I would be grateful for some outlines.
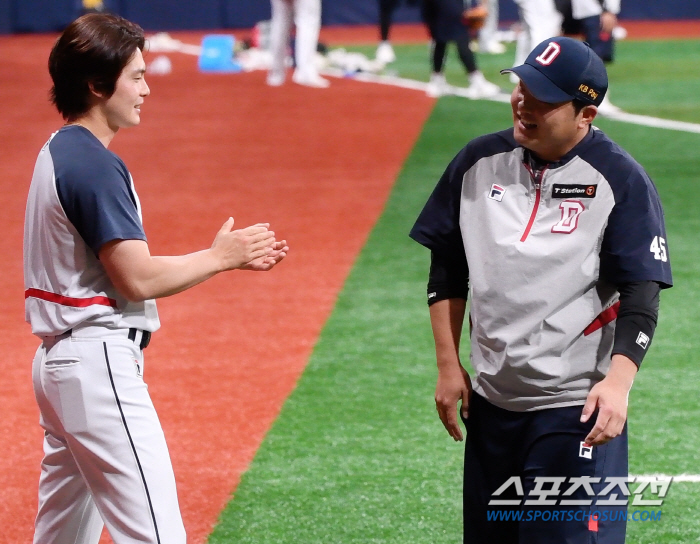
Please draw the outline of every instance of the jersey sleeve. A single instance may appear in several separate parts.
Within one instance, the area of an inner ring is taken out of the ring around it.
[[[431,252],[431,263],[427,288],[428,305],[431,305],[439,301],[447,299],[460,298],[466,300],[468,296],[469,276],[468,264],[463,253],[456,252],[456,256],[442,255]]]
[[[443,174],[429,198],[410,232],[409,236],[438,255],[456,257],[455,252],[460,252],[464,260],[464,247],[459,222],[460,206],[463,178],[466,171],[467,153],[467,148],[464,148],[452,161]]]
[[[126,168],[118,158],[112,155],[68,170],[57,176],[56,183],[59,199],[68,218],[83,239],[96,255],[104,244],[113,240],[125,240],[129,239],[146,240],[138,210],[136,198],[132,192],[130,176]]]
[[[655,281],[664,289],[672,286],[672,279],[669,250],[663,212],[659,196],[655,186],[646,173],[639,167],[631,171],[625,183],[613,189],[615,194],[615,204],[609,218],[604,235],[601,252],[601,275],[614,285],[643,281]]]

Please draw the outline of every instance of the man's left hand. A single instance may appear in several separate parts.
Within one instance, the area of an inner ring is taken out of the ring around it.
[[[586,423],[597,409],[598,415],[594,426],[584,441],[590,445],[597,446],[605,444],[622,433],[627,417],[628,396],[637,370],[636,364],[626,356],[619,354],[615,354],[612,359],[610,370],[605,378],[594,386],[589,393],[582,412],[581,421]]]

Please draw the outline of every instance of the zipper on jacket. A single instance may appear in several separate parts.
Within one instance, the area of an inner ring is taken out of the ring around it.
[[[520,240],[522,243],[526,240],[534,223],[541,199],[541,187],[545,172],[548,167],[546,166],[539,172],[539,176],[535,174],[532,169],[528,164],[523,164],[530,174],[530,175],[535,187],[535,199],[531,215],[524,232]]]

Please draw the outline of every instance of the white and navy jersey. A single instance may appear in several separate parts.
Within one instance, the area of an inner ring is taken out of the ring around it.
[[[75,125],[65,127],[53,134],[38,156],[28,196],[25,221],[24,242],[25,315],[35,335],[59,335],[79,325],[100,325],[109,328],[136,328],[153,332],[160,327],[155,301],[129,302],[114,287],[97,256],[101,247],[107,242],[126,239],[146,240],[142,224],[140,207],[131,176],[121,159],[104,147],[92,133],[83,127]]]
[[[616,284],[651,280],[670,288],[672,280],[663,214],[657,191],[644,169],[601,131],[594,129],[560,161],[535,172],[531,169],[527,151],[515,142],[512,129],[478,138],[467,145],[449,165],[411,231],[411,237],[439,255],[466,255],[470,285],[471,363],[475,370],[474,390],[502,408],[519,411],[583,404],[591,387],[605,376],[610,364],[618,296]]]

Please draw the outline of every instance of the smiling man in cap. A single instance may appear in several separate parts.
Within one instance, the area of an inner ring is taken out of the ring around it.
[[[580,41],[565,37],[548,40],[538,45],[530,54],[523,65],[501,71],[514,73],[521,79],[511,98],[514,120],[514,135],[517,142],[534,152],[539,158],[555,162],[582,140],[588,133],[590,126],[607,91],[608,81],[604,64],[588,45]]]
[[[432,251],[427,293],[438,367],[435,405],[444,427],[455,440],[463,440],[457,408],[466,426],[464,485],[464,543],[489,544],[622,544],[625,539],[627,511],[625,481],[628,474],[627,433],[627,400],[635,375],[651,343],[657,321],[660,290],[673,285],[662,207],[652,181],[637,161],[591,124],[607,90],[607,75],[601,59],[583,42],[563,37],[548,39],[537,46],[522,65],[502,71],[515,73],[520,79],[512,95],[513,128],[477,138],[463,148],[446,169],[412,229],[411,237]],[[472,377],[461,363],[459,347],[468,296]]]

